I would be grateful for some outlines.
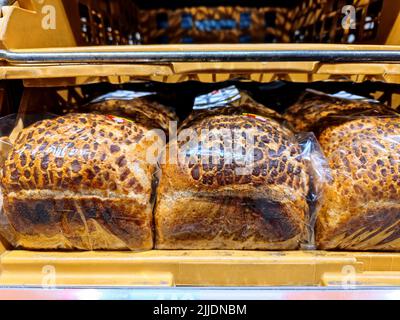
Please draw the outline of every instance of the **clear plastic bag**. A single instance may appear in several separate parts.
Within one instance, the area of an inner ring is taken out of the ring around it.
[[[116,116],[126,118],[135,122],[139,123],[149,129],[161,129],[168,133],[169,121],[177,121],[178,119],[175,113],[171,108],[160,103],[155,92],[143,92],[123,90],[118,90],[103,95],[96,98],[83,107],[85,111]]]
[[[148,162],[147,151],[156,139],[166,140],[162,137],[164,124],[169,122],[170,117],[161,112],[151,119],[151,126],[148,120],[159,106],[152,107],[142,104],[140,112],[135,113],[135,109],[129,109],[129,119],[107,114],[85,113],[77,113],[39,121],[27,127],[23,125],[9,136],[5,136],[0,142],[3,156],[1,178],[2,199],[0,221],[1,233],[13,247],[27,249],[106,250],[144,250],[153,248],[153,212],[155,188],[158,177],[157,162]],[[101,110],[105,102],[105,113],[110,109],[109,100],[96,101],[95,107]],[[0,119],[0,128],[7,131],[8,119]]]
[[[316,134],[330,166],[332,180],[324,186],[325,190],[317,213],[316,234],[316,241],[319,249],[364,250],[400,251],[400,115],[386,106],[364,100],[335,98],[322,94],[308,92],[296,105],[288,110],[288,119],[308,119],[299,127],[300,120],[292,121],[297,128],[313,128]]]
[[[332,95],[311,89],[307,89],[297,102],[286,110],[284,116],[287,121],[298,132],[313,132],[318,135],[325,127],[347,121],[347,116],[352,117],[353,115],[374,116],[396,114],[395,110],[391,109],[375,100],[353,95],[342,91]]]
[[[295,134],[282,124],[283,118],[276,112],[252,100],[247,94],[228,87],[228,90],[216,91],[195,100],[200,103],[201,108],[195,106],[195,110],[180,126],[177,136],[170,140],[169,147],[161,165],[162,173],[157,195],[155,215],[156,237],[156,249],[239,249],[284,250],[304,248],[313,248],[313,211],[321,189],[321,185],[326,178],[325,173],[326,164],[313,134]],[[209,109],[204,101],[210,101]]]

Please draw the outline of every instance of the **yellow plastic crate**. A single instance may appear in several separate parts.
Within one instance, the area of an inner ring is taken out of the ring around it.
[[[0,69],[0,79],[23,79],[26,86],[70,86],[102,82],[121,83],[136,81],[155,81],[169,83],[177,83],[191,80],[208,83],[221,82],[234,79],[249,80],[259,82],[268,82],[276,80],[285,80],[294,82],[335,81],[351,81],[355,82],[372,81],[380,81],[390,83],[400,83],[400,64],[390,62],[368,63],[363,62],[343,63],[322,62],[317,61],[261,62],[243,62],[238,61],[220,62],[168,62],[148,63],[144,62],[122,63],[73,63],[69,64],[55,63],[43,63],[39,64],[25,63],[6,63]],[[400,46],[354,45],[308,44],[256,44],[250,45],[227,44],[223,45],[160,45],[138,46],[120,46],[72,47],[45,49],[22,49],[12,51],[16,53],[42,53],[46,54],[57,53],[67,53],[154,52],[165,52],[176,51],[181,53],[193,51],[201,52],[250,51],[271,51],[282,50],[295,52],[301,50],[337,50],[348,51],[359,50],[374,51],[378,50],[389,51],[400,51]]]
[[[360,253],[309,251],[273,252],[247,251],[166,251],[153,250],[139,253],[129,252],[39,252],[12,250],[3,252],[0,258],[1,267],[0,286],[35,286],[52,287],[75,286],[106,286],[127,287],[136,286],[141,287],[152,286],[156,287],[189,286],[329,286],[348,289],[363,286],[391,286],[400,285],[400,254]]]
[[[0,245],[0,286],[41,286],[46,287],[59,286],[190,286],[324,286],[346,288],[365,286],[383,286],[400,285],[400,253],[375,253],[304,251],[280,252],[243,251],[165,251],[153,250],[145,252],[39,252],[15,250]],[[292,81],[309,82],[320,80],[353,80],[357,82],[376,80],[400,85],[400,63],[322,63],[318,61],[303,62],[212,62],[208,63],[186,62],[175,62],[156,64],[140,63],[120,64],[106,63],[88,64],[78,63],[65,65],[57,63],[36,64],[7,62],[0,69],[0,79],[23,79],[26,86],[68,86],[106,81],[117,83],[154,80],[169,82],[178,82],[190,79],[206,82],[215,82],[237,77],[263,82],[267,82],[281,77]],[[256,45],[243,47],[236,46],[167,46],[74,48],[32,50],[27,52],[89,52],[146,50],[150,51],[165,50],[241,50],[311,50],[315,49],[346,50],[376,50],[382,48],[373,46],[317,45]],[[385,50],[399,50],[398,46],[383,48]]]
[[[27,0],[17,0],[13,5],[1,7],[0,26],[0,46],[6,49],[60,47],[92,45],[189,43],[284,43],[288,42],[327,43],[400,44],[397,36],[400,25],[400,2],[396,0],[356,0],[350,1],[338,0],[312,0],[287,2],[293,5],[269,5],[270,1],[260,1],[257,5],[219,6],[217,1],[211,6],[199,6],[187,4],[171,8],[164,5],[162,9],[151,5],[152,1],[108,0],[45,0],[41,1]],[[345,15],[342,11],[345,5],[352,5],[351,16],[356,20],[355,29],[342,29],[342,21]]]

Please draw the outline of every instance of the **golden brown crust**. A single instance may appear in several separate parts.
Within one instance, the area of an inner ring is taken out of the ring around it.
[[[322,249],[371,250],[400,250],[400,229],[398,225],[398,219],[400,215],[400,124],[400,118],[386,117],[366,117],[353,120],[341,125],[329,127],[320,135],[320,143],[328,159],[332,172],[333,182],[326,187],[324,200],[317,216],[316,236],[318,247]]]
[[[133,249],[151,249],[151,210],[150,199],[152,191],[152,182],[155,166],[145,161],[145,155],[148,144],[148,130],[139,123],[95,114],[70,114],[65,116],[39,122],[21,131],[4,165],[1,180],[5,205],[4,215],[17,234],[18,246],[30,248],[41,248],[41,238],[47,249],[55,248],[72,249],[119,249],[123,247]],[[67,229],[75,229],[65,219],[63,210],[75,213],[82,211],[81,216],[89,217],[96,224],[103,225],[104,230],[91,237],[92,247],[86,242],[78,242],[87,237],[87,230],[82,229],[72,230],[75,235],[75,242],[70,239],[56,243],[47,240],[55,230],[63,233]],[[33,227],[38,233],[35,243],[28,241],[24,237],[32,234],[26,231]],[[147,226],[139,231],[134,227],[138,220],[143,219],[142,224]],[[126,229],[138,233],[129,235],[124,233],[123,221],[126,221]],[[107,242],[105,238],[109,235],[120,240]],[[103,217],[112,216],[105,225]],[[96,207],[96,215],[92,212]]]
[[[43,196],[34,197],[23,193],[8,195],[4,196],[4,206],[3,219],[7,219],[9,226],[4,227],[7,237],[17,248],[32,249],[59,249],[102,250],[151,249],[153,245],[152,240],[152,211],[151,204],[144,205],[134,200],[128,199],[108,198],[104,199],[90,196],[67,196],[50,194],[47,198]]]
[[[186,140],[178,142],[179,155],[177,165],[169,164],[163,165],[155,214],[156,232],[156,247],[164,249],[297,249],[305,238],[308,207],[306,199],[309,188],[309,180],[307,172],[307,165],[300,156],[301,150],[292,132],[273,119],[260,117],[254,118],[221,108],[219,113],[216,109],[210,117],[202,116],[198,118],[194,117],[190,122],[191,126],[184,126],[186,130],[190,129],[198,134],[205,129],[220,137],[227,128],[231,132],[236,131],[239,138],[235,140],[237,149],[231,150],[220,141],[209,143],[196,143],[187,150],[185,147]],[[242,134],[254,137],[254,166],[246,166],[247,171],[239,171],[245,163],[237,161],[227,162],[230,154],[236,160],[246,153],[246,141]],[[222,155],[209,162],[209,150],[217,150],[214,154]],[[202,159],[203,154],[208,155]]]
[[[273,119],[265,118],[261,120],[241,115],[235,115],[229,116],[221,115],[202,119],[191,129],[197,136],[201,136],[201,131],[206,129],[213,133],[221,138],[216,145],[203,143],[188,148],[185,153],[185,141],[180,141],[178,147],[182,157],[179,168],[184,176],[175,175],[171,177],[173,184],[205,190],[217,189],[224,186],[235,185],[248,185],[261,186],[266,184],[273,185],[284,185],[294,189],[300,194],[306,194],[308,189],[308,178],[303,160],[300,155],[301,150],[293,133]],[[253,165],[247,175],[238,169],[243,168],[243,163],[236,161],[225,163],[225,159],[234,158],[240,160],[240,155],[245,156],[248,146],[244,134],[254,139]],[[237,131],[237,136],[234,140],[236,149],[225,148],[223,137],[224,130],[231,132]],[[209,157],[210,150],[216,161]],[[182,158],[188,154],[194,155]]]
[[[232,102],[229,105],[229,107],[217,108],[213,108],[202,110],[197,110],[193,112],[182,122],[180,126],[180,130],[190,127],[203,120],[210,117],[224,115],[228,116],[241,115],[245,113],[255,114],[267,118],[274,119],[279,122],[283,122],[285,118],[275,111],[260,104],[252,99],[248,94],[244,92],[240,92],[240,99]]]
[[[144,97],[141,97],[130,100],[108,100],[87,105],[86,109],[91,112],[95,112],[103,114],[110,114],[131,119],[134,123],[139,123],[149,129],[160,128],[167,132],[169,127],[169,121],[177,121],[178,119],[175,113],[168,107],[158,102],[151,96]]]
[[[145,164],[143,155],[139,152],[144,147],[140,145],[145,139],[146,129],[141,126],[129,121],[121,123],[102,115],[84,114],[71,114],[59,118],[40,121],[20,132],[10,153],[3,167],[2,185],[5,192],[24,190],[66,190],[94,195],[108,195],[127,196],[134,192],[148,191],[150,187],[149,181],[144,181],[135,175],[139,168],[144,171],[149,169]]]
[[[272,190],[271,194],[261,194],[258,199],[254,197],[255,189],[243,188],[237,191],[213,192],[203,193],[187,192],[165,193],[158,203],[156,214],[156,248],[161,249],[235,249],[260,250],[297,249],[305,238],[305,213],[308,209],[306,201],[300,199],[293,201],[289,200],[285,201],[283,196],[275,197],[280,189]],[[287,198],[291,197],[286,194]]]
[[[313,130],[317,135],[322,148],[327,158],[331,170],[332,182],[324,186],[324,194],[317,213],[316,230],[316,241],[319,249],[369,250],[381,250],[396,251],[400,250],[400,229],[398,225],[400,214],[400,117],[395,111],[383,105],[362,101],[355,101],[336,98],[309,92],[295,105],[286,112],[285,117],[298,130]]]

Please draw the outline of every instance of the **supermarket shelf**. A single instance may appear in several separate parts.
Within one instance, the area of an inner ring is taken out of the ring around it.
[[[400,287],[343,289],[339,288],[303,287],[282,287],[246,288],[241,287],[229,288],[205,288],[193,287],[171,288],[87,288],[59,288],[55,289],[4,287],[0,289],[0,299],[37,300],[45,299],[46,300],[225,300],[229,297],[229,300],[338,300],[396,300],[400,299]]]
[[[0,288],[34,287],[50,286],[54,287],[129,288],[147,288],[220,287],[287,287],[292,286],[305,287],[315,287],[322,286],[332,288],[366,288],[371,287],[380,288],[400,286],[400,253],[363,253],[312,251],[283,251],[277,252],[213,250],[192,251],[182,250],[153,250],[142,252],[40,252],[16,250],[5,250],[0,257]]]
[[[373,266],[367,270],[363,268],[364,264],[351,255],[341,253],[296,251],[278,252],[246,251],[212,250],[196,251],[154,250],[142,252],[77,252],[72,254],[67,252],[42,252],[11,250],[3,253],[0,257],[1,266],[0,285],[11,287],[17,286],[40,287],[44,283],[60,287],[82,286],[101,287],[161,287],[184,287],[208,286],[212,287],[233,286],[312,286],[321,284],[330,285],[350,281],[341,278],[343,268],[352,268],[355,278],[349,279],[356,284],[363,271],[374,271]],[[374,285],[392,285],[400,277],[397,273],[391,276],[390,282],[373,280]],[[390,271],[397,272],[396,258],[390,257],[393,267]],[[371,285],[368,281],[362,280],[363,285]],[[342,274],[347,277],[347,272]]]

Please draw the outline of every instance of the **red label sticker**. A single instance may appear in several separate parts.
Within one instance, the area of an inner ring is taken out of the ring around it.
[[[117,123],[123,123],[128,122],[126,121],[132,122],[132,120],[125,118],[115,116],[111,115],[106,115],[107,118]]]
[[[266,122],[266,118],[263,117],[255,114],[248,113],[244,113],[241,115],[251,118],[256,119],[261,121]]]

